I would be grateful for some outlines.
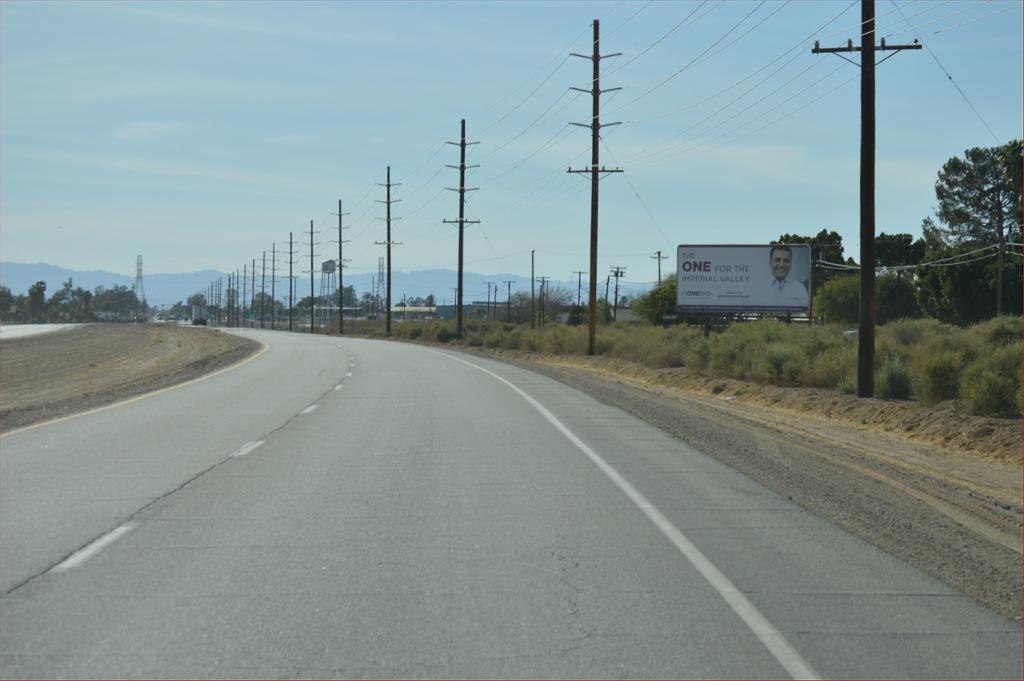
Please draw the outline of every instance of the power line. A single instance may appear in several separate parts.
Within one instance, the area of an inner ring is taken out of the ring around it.
[[[653,42],[635,56],[619,66],[607,75],[611,75],[616,71],[623,69],[642,57],[655,47],[674,33],[680,28],[710,0],[702,0],[702,2],[667,32]],[[712,12],[721,2],[712,8]]]
[[[755,12],[768,0],[760,0],[762,1],[749,12],[737,23],[702,52],[684,66],[672,74],[664,78],[655,85],[638,96],[614,111],[619,111],[637,102],[662,87],[692,66],[706,54],[715,47],[737,29]]]
[[[977,109],[938,58],[928,44],[922,41],[922,44],[928,53],[954,86],[961,96],[985,127],[998,145],[1001,141],[995,134]],[[894,6],[914,33],[918,40],[921,41],[920,35],[896,3],[892,0]]]

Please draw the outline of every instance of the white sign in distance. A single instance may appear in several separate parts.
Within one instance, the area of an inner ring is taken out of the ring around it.
[[[810,311],[811,271],[811,252],[808,244],[785,245],[680,245],[677,249],[677,309],[681,312],[750,312],[804,314]]]

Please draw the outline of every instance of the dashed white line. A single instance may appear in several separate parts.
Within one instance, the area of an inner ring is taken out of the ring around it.
[[[300,412],[302,414],[306,414],[310,413],[316,409],[318,405],[314,404],[307,407]]]
[[[346,375],[346,377],[350,377],[354,374],[352,372],[348,372]]]
[[[231,457],[240,457],[249,454],[265,442],[261,440],[259,441],[252,441],[248,442],[231,454]]]
[[[115,529],[76,552],[52,568],[49,572],[60,573],[65,572],[80,565],[129,532],[137,527],[137,523],[129,522]]]
[[[335,386],[334,391],[339,391],[343,387],[342,384],[339,384]]]

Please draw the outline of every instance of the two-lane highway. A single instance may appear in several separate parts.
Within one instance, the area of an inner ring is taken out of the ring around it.
[[[546,377],[482,358],[401,343],[244,331],[268,344],[266,352],[230,372],[113,408],[3,436],[0,444],[0,677],[802,677],[1018,677],[1021,669],[1021,625],[993,613],[647,424]]]

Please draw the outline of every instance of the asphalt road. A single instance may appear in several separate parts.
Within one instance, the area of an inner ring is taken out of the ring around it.
[[[244,331],[270,348],[243,366],[200,382],[86,415],[8,434],[0,440],[0,677],[643,677],[831,677],[1020,678],[1021,624],[995,614],[649,425],[546,377],[493,361],[408,344]]]

